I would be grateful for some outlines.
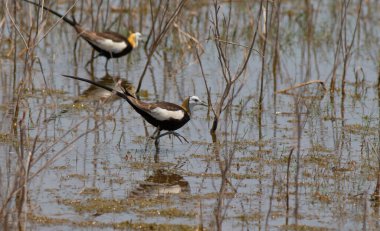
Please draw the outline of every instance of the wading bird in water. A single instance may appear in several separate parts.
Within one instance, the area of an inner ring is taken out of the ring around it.
[[[86,65],[92,60],[100,56],[106,57],[106,61],[105,68],[107,70],[108,61],[112,58],[118,58],[128,54],[134,49],[138,46],[139,42],[142,38],[142,34],[138,32],[132,33],[127,37],[124,36],[118,33],[109,31],[105,32],[97,32],[84,29],[81,25],[76,22],[74,18],[70,19],[67,17],[53,10],[34,2],[27,0],[22,0],[26,2],[42,8],[61,18],[70,25],[74,27],[79,36],[88,42],[99,54],[89,61]]]
[[[201,101],[198,96],[189,96],[183,101],[182,105],[178,105],[173,103],[167,102],[162,102],[150,103],[144,102],[135,97],[134,94],[123,88],[123,92],[117,91],[110,87],[101,85],[97,83],[90,80],[74,76],[66,75],[62,75],[65,77],[74,79],[86,82],[114,93],[120,97],[125,99],[134,109],[138,113],[150,124],[157,128],[152,137],[154,138],[157,144],[159,139],[163,136],[171,134],[177,137],[181,141],[181,137],[187,142],[186,138],[174,131],[185,125],[190,119],[193,108],[198,105],[207,106],[205,102]],[[166,133],[160,134],[162,130],[168,131]]]

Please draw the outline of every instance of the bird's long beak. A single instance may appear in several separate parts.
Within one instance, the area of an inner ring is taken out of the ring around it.
[[[202,106],[204,106],[208,107],[208,104],[206,102],[202,101],[200,102]]]
[[[139,37],[140,42],[145,43],[147,39],[147,35],[146,37],[145,35],[141,34],[140,39]]]

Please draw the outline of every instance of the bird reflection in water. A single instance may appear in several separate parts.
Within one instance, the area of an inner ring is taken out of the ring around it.
[[[179,175],[174,169],[165,169],[159,168],[156,170],[154,170],[153,174],[148,177],[143,181],[139,183],[137,187],[129,194],[130,198],[152,198],[169,196],[178,195],[183,195],[190,194],[190,187],[189,182],[185,180],[183,176]],[[156,147],[156,152],[154,158],[155,164],[159,164],[159,148]]]
[[[78,99],[74,101],[75,105],[77,103],[92,101],[109,102],[113,102],[117,100],[122,99],[121,98],[113,93],[106,90],[98,87],[94,85],[90,85],[79,97]],[[134,94],[135,90],[134,86],[128,81],[119,77],[113,77],[107,74],[98,81],[94,81],[101,85],[107,86],[113,88],[119,92],[123,92],[122,88],[123,89],[125,89],[129,92]]]
[[[117,96],[117,95],[102,88],[97,87],[93,85],[89,85],[89,87],[85,90],[74,100],[73,104],[62,110],[58,113],[52,115],[44,122],[48,122],[56,119],[68,112],[88,107],[92,103],[111,103],[117,100],[120,100],[121,98]],[[122,92],[122,88],[123,88],[134,94],[135,90],[134,86],[128,81],[119,77],[115,77],[107,74],[96,82],[103,85],[113,88],[118,91]]]
[[[189,184],[181,175],[174,173],[169,170],[162,169],[154,170],[154,174],[145,179],[143,182],[139,183],[138,187],[131,192],[129,197],[136,198],[152,198],[156,197],[173,195],[188,194],[190,193],[190,188]]]

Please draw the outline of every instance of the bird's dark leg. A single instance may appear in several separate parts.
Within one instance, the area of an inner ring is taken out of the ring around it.
[[[155,138],[155,145],[157,146],[159,143],[160,134],[160,130],[159,129]]]
[[[105,68],[107,74],[108,72],[108,64],[109,58],[106,59]]]
[[[155,140],[155,145],[157,146],[159,143],[159,139],[161,130],[158,126],[157,128],[153,134],[152,134],[151,138]]]
[[[153,134],[150,136],[152,139],[156,139],[160,134],[160,130],[161,131],[159,127],[157,127]]]
[[[160,149],[158,141],[157,144],[155,141],[155,147],[156,151],[154,157],[155,164],[156,163],[160,162],[159,161],[159,155]]]
[[[105,64],[105,68],[107,74],[108,72],[108,63],[109,59],[113,58],[113,57],[112,53],[109,53],[109,56],[105,55],[106,59],[107,59]]]
[[[186,143],[189,143],[187,139],[183,136],[176,132],[172,131],[168,131],[168,132],[162,134],[157,137],[157,139],[158,139],[166,135],[172,135],[176,137],[181,143],[183,143],[182,140],[182,138],[185,142],[186,140]]]

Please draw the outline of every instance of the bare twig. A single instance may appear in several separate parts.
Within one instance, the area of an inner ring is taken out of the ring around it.
[[[259,24],[257,22],[254,32],[248,51],[238,69],[235,74],[232,74],[230,68],[229,63],[229,59],[226,52],[226,46],[223,46],[222,41],[226,41],[221,39],[220,40],[221,34],[219,28],[219,6],[218,1],[214,0],[214,13],[213,17],[211,21],[212,25],[212,31],[215,38],[214,40],[218,53],[218,58],[222,73],[225,83],[225,87],[223,92],[213,107],[214,117],[213,123],[210,132],[213,138],[215,136],[215,132],[218,126],[219,119],[221,114],[225,109],[226,107],[225,103],[231,91],[234,87],[235,82],[240,78],[246,69],[248,62],[250,59],[256,39]],[[262,5],[264,0],[262,0],[260,6],[257,18],[260,18],[262,13]],[[231,105],[233,100],[229,100],[227,105]]]
[[[325,84],[323,80],[313,80],[309,81],[302,83],[297,84],[288,88],[277,91],[276,94],[284,94],[291,90],[295,90],[294,89],[309,85],[311,84],[318,83],[322,86],[324,91],[326,91],[326,89]]]
[[[136,89],[136,93],[138,96],[139,91],[140,91],[143,80],[154,53],[156,50],[161,41],[164,37],[173,23],[174,21],[181,11],[187,0],[181,0],[181,2],[179,3],[174,11],[169,18],[165,23],[162,29],[160,30],[158,35],[152,43],[148,50],[149,50],[147,56],[147,61],[144,68],[142,73],[139,79],[139,82]],[[153,34],[155,31],[155,24],[158,22],[154,22],[150,34]],[[162,19],[161,24],[163,23],[164,19]],[[166,10],[163,12],[166,12],[167,8]]]

